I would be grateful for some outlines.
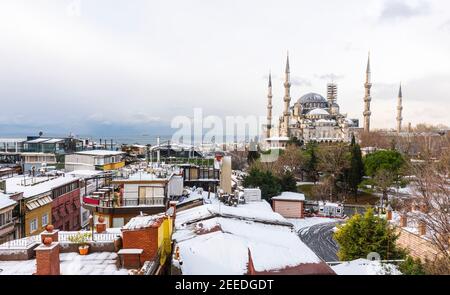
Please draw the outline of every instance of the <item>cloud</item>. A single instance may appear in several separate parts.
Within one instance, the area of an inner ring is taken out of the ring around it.
[[[440,25],[438,29],[442,31],[444,31],[450,33],[450,19]]]
[[[393,21],[401,19],[405,19],[417,16],[429,14],[431,9],[429,3],[421,0],[415,3],[415,5],[410,3],[411,1],[408,2],[403,0],[386,0],[385,2],[379,18],[380,21]]]
[[[311,81],[309,79],[300,77],[298,76],[293,76],[295,77],[291,77],[291,85],[296,86],[308,86],[308,87],[312,85]]]
[[[344,78],[344,75],[339,75],[332,73],[329,73],[325,74],[316,74],[315,77],[321,80],[334,81],[336,81]]]

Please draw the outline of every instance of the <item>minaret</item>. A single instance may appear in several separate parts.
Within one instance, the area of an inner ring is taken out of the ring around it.
[[[371,116],[370,105],[371,99],[370,90],[372,85],[371,82],[370,58],[370,53],[369,53],[366,72],[366,81],[364,85],[365,89],[365,94],[364,101],[365,105],[363,114],[364,116],[364,132],[369,132],[370,130],[370,114]]]
[[[291,97],[290,96],[290,85],[291,87],[290,78],[289,57],[287,53],[287,58],[285,72],[285,81],[284,85],[285,89],[284,103],[283,122],[283,127],[281,136],[285,136],[288,137],[289,135],[289,120],[290,114],[289,109]]]
[[[272,88],[271,73],[269,73],[268,92],[267,99],[268,97],[267,112],[267,121],[266,134],[266,138],[270,138],[271,137],[272,119]]]
[[[397,118],[396,116],[397,124],[397,133],[400,133],[402,128],[402,108],[403,110],[402,103],[402,91],[401,84],[400,84],[398,96],[397,107]]]

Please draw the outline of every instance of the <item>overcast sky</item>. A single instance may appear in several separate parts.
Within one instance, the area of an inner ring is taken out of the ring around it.
[[[403,84],[404,122],[443,124],[450,125],[449,104],[450,68],[450,2],[446,0],[373,0],[267,1],[201,0],[159,1],[65,0],[43,1],[1,0],[0,8],[0,134],[43,128],[50,132],[96,133],[106,129],[135,131],[159,129],[177,115],[193,116],[193,107],[202,107],[204,115],[266,115],[267,76],[270,69],[273,75],[274,111],[277,116],[281,113],[283,90],[282,80],[287,49],[290,55],[292,82],[292,103],[305,93],[317,92],[325,96],[326,83],[334,79],[338,84],[338,104],[349,117],[362,119],[364,89],[363,85],[367,54],[370,49],[373,79],[372,122],[373,128],[390,128],[395,126],[395,109],[399,82]]]

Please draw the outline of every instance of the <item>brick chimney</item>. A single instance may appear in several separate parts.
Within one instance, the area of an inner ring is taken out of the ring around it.
[[[418,234],[421,235],[425,235],[426,233],[426,225],[423,221],[419,221],[418,224]]]
[[[41,242],[44,243],[45,238],[51,238],[53,242],[58,242],[59,240],[59,230],[57,229],[55,230],[53,226],[53,225],[50,224],[45,227],[46,230],[45,231],[41,233]]]
[[[53,242],[51,238],[47,237],[44,244],[42,244],[35,248],[36,254],[36,275],[60,275],[60,260],[59,255],[60,251],[59,242]]]
[[[392,220],[392,208],[389,204],[387,208],[387,213],[386,218],[388,221]]]
[[[400,226],[402,227],[406,227],[407,225],[407,216],[406,214],[402,214],[400,217]]]
[[[165,217],[163,217],[156,221],[150,226],[144,228],[132,229],[122,229],[122,237],[123,249],[142,249],[143,251],[142,255],[140,255],[140,262],[138,258],[131,255],[125,255],[123,262],[125,268],[135,268],[139,266],[139,263],[142,267],[145,261],[151,260],[155,258],[157,254],[158,250],[158,230]]]

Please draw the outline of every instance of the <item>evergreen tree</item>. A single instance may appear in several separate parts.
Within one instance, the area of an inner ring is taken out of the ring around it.
[[[259,187],[261,190],[261,194],[263,199],[270,200],[274,196],[278,195],[281,191],[280,180],[269,171],[262,171],[256,168],[252,168],[247,176],[244,177],[243,182],[244,187]]]
[[[297,188],[296,181],[293,174],[292,173],[288,171],[281,176],[280,181],[281,189],[282,191],[286,191],[297,192]]]
[[[367,258],[367,254],[374,252],[379,254],[382,259],[398,259],[405,256],[404,251],[396,246],[396,242],[398,236],[393,229],[385,219],[375,216],[373,211],[370,207],[364,215],[356,214],[343,225],[338,225],[338,231],[333,235],[339,246],[338,256],[340,260],[347,261],[362,258]]]
[[[363,163],[361,150],[359,144],[356,143],[354,135],[352,135],[352,139],[350,147],[350,168],[345,170],[344,175],[345,181],[349,190],[354,197],[356,203],[357,199],[358,187],[361,182],[362,182],[364,174],[364,163]]]
[[[250,165],[255,161],[260,158],[260,153],[256,150],[251,150],[248,152],[247,159],[247,163]]]
[[[306,155],[306,159],[305,170],[306,170],[309,177],[314,183],[318,180],[318,172],[317,168],[318,164],[317,148],[317,144],[311,142],[307,144],[307,145],[305,153]]]
[[[407,275],[425,275],[426,273],[424,267],[421,262],[420,259],[415,259],[411,256],[407,256],[405,260],[399,264],[399,270],[402,274]]]

